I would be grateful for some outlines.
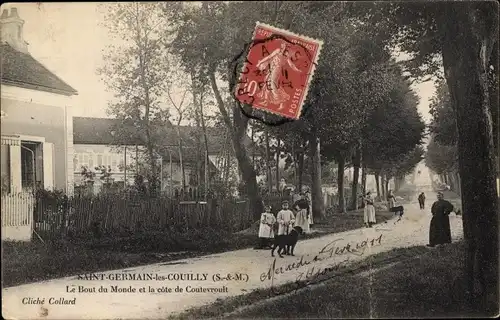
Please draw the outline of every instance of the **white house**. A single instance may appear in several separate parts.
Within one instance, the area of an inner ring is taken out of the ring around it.
[[[4,237],[4,227],[4,210],[11,210],[4,200],[7,194],[14,194],[23,190],[41,187],[48,189],[56,188],[71,194],[73,190],[73,138],[71,108],[71,96],[76,95],[77,91],[63,81],[31,56],[23,36],[23,21],[19,16],[16,8],[11,8],[10,12],[5,8],[0,16],[1,34],[1,108],[2,112],[1,125],[1,153],[2,205],[2,237]]]

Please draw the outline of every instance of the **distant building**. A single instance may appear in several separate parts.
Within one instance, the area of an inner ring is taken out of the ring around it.
[[[94,168],[101,165],[111,168],[111,177],[114,182],[123,185],[133,185],[137,166],[144,160],[136,161],[143,152],[145,146],[141,139],[137,138],[135,128],[131,126],[127,129],[121,128],[121,130],[129,130],[131,134],[116,136],[116,127],[121,124],[117,119],[84,117],[74,117],[73,121],[74,141],[74,166],[75,185],[79,186],[85,183],[81,167]],[[162,173],[162,186],[165,191],[171,186],[178,189],[182,184],[182,178],[178,142],[177,127],[172,125],[157,133],[162,135],[164,142],[158,152],[158,164]],[[207,127],[210,175],[213,178],[224,174],[224,165],[230,160],[229,171],[239,177],[237,163],[233,154],[231,142],[221,129]],[[197,167],[204,164],[199,162],[199,155],[203,155],[205,151],[204,141],[202,137],[200,150],[196,141],[196,135],[200,133],[198,128],[190,126],[180,126],[179,129],[183,147],[183,159],[187,186],[196,186],[200,182],[195,180]],[[103,183],[98,173],[94,183],[95,192],[99,192]],[[247,148],[252,152],[252,144],[249,136],[246,140]]]
[[[114,127],[118,121],[114,119],[103,118],[73,117],[74,154],[73,159],[74,176],[75,187],[83,186],[86,182],[82,173],[84,167],[95,172],[95,168],[99,166],[103,166],[111,169],[111,180],[118,185],[129,185],[134,183],[135,168],[137,163],[135,155],[143,150],[142,142],[131,134],[125,138],[121,139],[115,135]],[[105,182],[97,171],[93,184],[94,192],[99,192]]]
[[[30,55],[27,44],[23,37],[23,28],[24,22],[19,16],[16,8],[12,8],[10,12],[5,8],[0,16],[1,32],[1,106],[2,111],[1,126],[1,165],[2,191],[12,192],[36,186],[43,187],[47,189],[61,189],[69,193],[73,192],[73,137],[71,107],[71,96],[76,95],[77,91],[58,77]]]

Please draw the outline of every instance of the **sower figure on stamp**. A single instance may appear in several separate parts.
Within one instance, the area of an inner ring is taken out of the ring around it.
[[[270,242],[274,237],[274,225],[276,222],[276,217],[272,214],[271,210],[271,206],[267,205],[265,208],[265,212],[261,215],[259,231],[259,243],[256,249],[262,249],[270,246]]]
[[[432,247],[443,244],[451,243],[451,232],[450,228],[449,215],[454,209],[453,205],[448,201],[444,200],[443,192],[438,192],[438,200],[434,202],[431,208],[432,217],[430,225],[429,236],[429,244],[426,246]]]
[[[289,205],[288,201],[283,201],[282,204],[282,210],[279,211],[277,215],[278,227],[278,235],[285,235],[289,233],[293,227],[294,220],[295,218],[292,211],[289,209]]]
[[[261,59],[257,64],[257,68],[262,71],[268,69],[265,78],[265,85],[257,95],[262,99],[264,104],[271,104],[280,105],[284,102],[289,100],[290,96],[279,83],[279,79],[283,68],[288,65],[292,69],[297,72],[301,72],[291,60],[290,54],[285,54],[287,47],[285,42],[282,42],[280,48],[275,50],[269,55]]]

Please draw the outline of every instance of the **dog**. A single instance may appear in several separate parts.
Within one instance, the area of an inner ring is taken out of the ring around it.
[[[390,208],[390,212],[395,212],[393,213],[397,214],[399,213],[400,218],[403,216],[404,212],[404,207],[402,206],[397,206]]]
[[[299,235],[304,233],[300,226],[295,226],[290,232],[289,234],[283,235],[279,235],[274,238],[273,244],[271,250],[271,256],[274,257],[274,252],[277,247],[278,249],[277,254],[283,259],[282,253],[289,255],[294,256],[294,249],[298,240]]]
[[[404,213],[404,209],[403,206],[398,206],[390,208],[390,212],[394,212],[396,216],[399,212],[399,217],[397,221],[393,223],[395,224],[401,220]]]

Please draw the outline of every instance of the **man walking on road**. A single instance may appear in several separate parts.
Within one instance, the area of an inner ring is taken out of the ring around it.
[[[418,201],[420,206],[420,210],[421,209],[423,210],[425,207],[425,195],[423,191],[418,197]]]

